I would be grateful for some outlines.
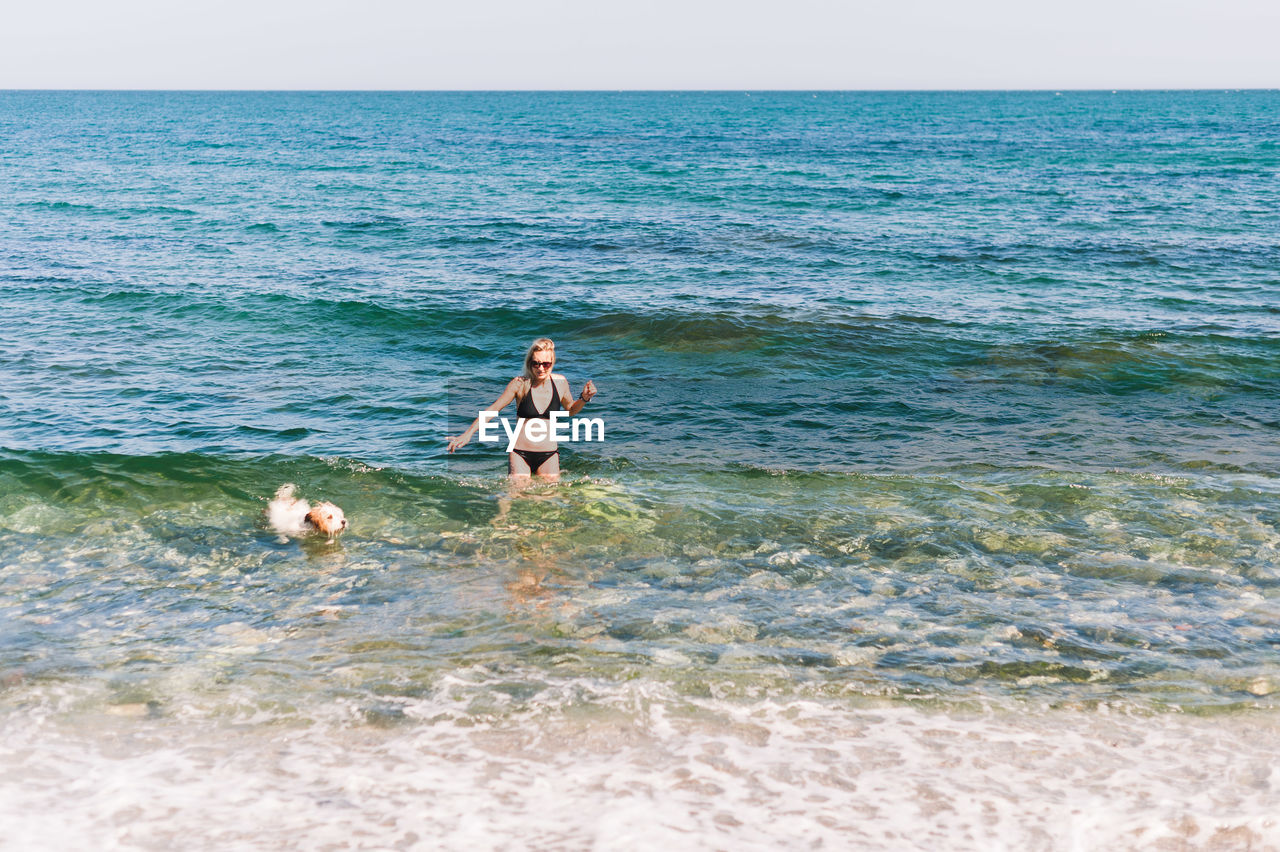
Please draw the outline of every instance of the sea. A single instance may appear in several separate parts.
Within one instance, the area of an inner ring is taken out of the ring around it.
[[[0,92],[0,847],[13,850],[1280,849],[1280,91],[1007,92]],[[509,483],[504,442],[473,442],[450,456],[445,443],[503,392],[533,339],[547,336],[574,395],[591,379],[599,393],[580,413],[600,428],[561,445],[561,482]],[[342,507],[351,526],[337,538],[282,536],[266,524],[266,502],[283,483]]]

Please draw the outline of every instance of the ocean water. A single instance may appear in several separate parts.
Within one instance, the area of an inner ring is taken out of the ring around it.
[[[1010,93],[0,93],[0,841],[13,849],[631,848],[1158,849],[1280,848],[1280,93],[1219,91]],[[605,440],[564,445],[564,482],[513,493],[500,446],[476,442],[452,457],[443,445],[518,372],[526,345],[548,335],[575,393],[592,378]],[[352,528],[337,541],[279,538],[265,523],[266,500],[283,482],[343,506]]]

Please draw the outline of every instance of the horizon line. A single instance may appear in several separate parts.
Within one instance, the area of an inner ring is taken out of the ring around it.
[[[934,94],[995,93],[1165,93],[1238,92],[1259,93],[1280,91],[1280,87],[1221,86],[1171,87],[1133,87],[1111,86],[1078,88],[1077,87],[1044,87],[1020,88],[981,87],[977,88],[818,88],[789,87],[767,88],[431,88],[217,88],[114,87],[106,88],[33,87],[0,87],[2,93],[179,93],[344,94],[691,94],[782,94],[786,93],[871,94],[901,93]]]

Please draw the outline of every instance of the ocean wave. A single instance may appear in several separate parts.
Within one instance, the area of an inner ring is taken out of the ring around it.
[[[482,477],[459,470],[430,474],[338,458],[13,452],[0,453],[0,594],[23,623],[41,624],[43,657],[19,665],[32,680],[57,679],[80,657],[79,619],[113,630],[130,623],[141,599],[151,612],[137,641],[161,646],[181,635],[183,647],[223,643],[228,624],[275,625],[253,642],[283,660],[319,641],[334,665],[354,664],[369,655],[368,638],[409,643],[394,654],[404,665],[434,672],[439,662],[482,664],[515,659],[553,672],[661,676],[696,692],[712,677],[730,693],[932,696],[940,700],[1123,702],[1152,707],[1263,706],[1277,698],[1269,597],[1280,582],[1271,556],[1280,546],[1273,480],[1226,475],[1165,478],[1038,469],[972,468],[925,475],[877,475],[742,468],[717,472],[686,465],[661,471],[573,472],[563,484],[513,495],[499,470]],[[265,522],[265,502],[285,481],[298,484],[301,496],[342,505],[352,526],[335,545],[319,539],[280,544]],[[498,600],[510,607],[555,605],[531,642],[508,635],[513,625],[488,614]],[[30,634],[0,630],[0,660],[29,657]],[[341,605],[345,624],[319,630],[312,613]],[[162,683],[130,687],[168,705]],[[660,647],[679,654],[679,666],[646,656]],[[400,627],[377,624],[394,612]]]
[[[1004,327],[914,313],[851,313],[845,299],[796,307],[738,304],[718,308],[701,302],[682,307],[679,302],[638,307],[610,305],[608,290],[597,300],[539,299],[539,327],[543,333],[582,339],[625,340],[647,348],[716,353],[738,349],[747,352],[767,346],[821,356],[814,346],[863,353],[920,353],[975,352],[994,342],[1011,358],[1050,363],[1063,354],[1066,362],[1102,363],[1121,359],[1137,363],[1149,356],[1154,363],[1221,357],[1255,372],[1274,363],[1275,339],[1271,334],[1247,334],[1216,324],[1157,329],[1065,328],[1057,340],[1010,340]],[[268,321],[285,316],[296,323],[318,318],[393,334],[432,328],[446,346],[450,337],[473,336],[477,330],[486,337],[528,336],[529,306],[523,293],[480,307],[431,297],[429,291],[377,292],[347,287],[337,297],[326,294],[331,276],[319,274],[312,285],[280,282],[253,293],[224,296],[217,287],[167,286],[139,288],[113,283],[89,285],[77,279],[43,277],[31,294],[49,295],[49,282],[64,296],[95,305],[141,308],[164,315],[190,317],[204,314],[214,323],[258,317]]]
[[[384,216],[375,218],[344,220],[324,220],[321,224],[336,231],[363,234],[373,233],[389,235],[407,233],[406,220],[396,217]]]

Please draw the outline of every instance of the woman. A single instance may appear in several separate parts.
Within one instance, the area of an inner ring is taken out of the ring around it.
[[[555,344],[549,338],[539,338],[532,343],[525,356],[523,375],[511,379],[502,394],[486,411],[498,412],[513,400],[517,400],[517,416],[525,421],[548,420],[547,429],[540,435],[536,434],[531,438],[526,427],[520,429],[509,457],[509,476],[526,479],[535,474],[549,480],[557,480],[560,472],[558,450],[550,425],[552,412],[562,410],[574,417],[596,393],[594,383],[588,380],[579,398],[573,398],[567,380],[561,375],[552,373],[555,362]],[[480,421],[478,416],[463,434],[448,439],[448,451],[452,453],[469,442],[477,429]]]

